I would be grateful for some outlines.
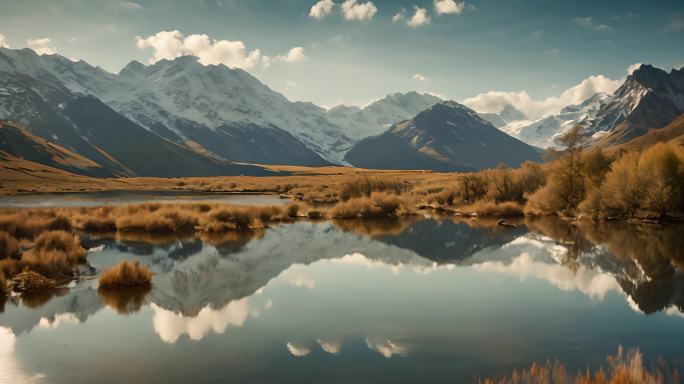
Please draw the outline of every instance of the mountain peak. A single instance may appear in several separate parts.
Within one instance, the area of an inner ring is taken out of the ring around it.
[[[517,109],[511,104],[508,102],[498,114],[502,119],[509,123],[515,121],[526,120],[527,117],[524,113]]]

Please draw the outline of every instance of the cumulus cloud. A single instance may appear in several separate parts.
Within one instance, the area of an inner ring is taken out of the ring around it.
[[[581,18],[579,17],[572,20],[577,25],[585,29],[595,31],[612,31],[611,27],[605,24],[597,24],[594,22],[592,17],[587,17]]]
[[[341,343],[337,341],[324,340],[319,338],[315,340],[317,341],[317,342],[320,346],[322,350],[328,353],[332,354],[336,354],[340,352],[341,348]]]
[[[0,47],[5,48],[10,48],[10,46],[6,39],[6,38],[4,35],[0,34]]]
[[[386,358],[390,358],[395,355],[403,356],[408,354],[408,348],[404,346],[396,344],[390,340],[380,341],[372,341],[366,338],[366,343],[369,348],[375,350]]]
[[[293,63],[300,62],[308,60],[308,58],[305,54],[305,51],[303,47],[295,47],[291,49],[285,54],[276,56],[275,60],[282,62]]]
[[[288,350],[293,356],[298,357],[302,357],[307,356],[310,352],[310,348],[306,346],[303,346],[297,345],[291,342],[287,342],[286,346]]]
[[[377,12],[377,8],[372,1],[368,1],[364,3],[358,3],[357,0],[345,0],[341,6],[343,15],[346,20],[368,20],[372,19]]]
[[[154,314],[153,319],[153,326],[160,339],[168,343],[175,343],[183,334],[187,334],[191,340],[197,341],[202,339],[211,331],[219,334],[223,334],[229,326],[238,327],[242,326],[249,317],[256,317],[258,313],[250,310],[248,297],[243,299],[232,301],[221,309],[213,309],[209,304],[205,307],[194,317],[186,317],[178,313],[164,309],[154,304],[150,304]]]
[[[51,42],[50,38],[44,37],[46,38],[27,39],[27,46],[33,50],[40,55],[45,55],[45,54],[49,55],[56,54],[56,47],[51,46]]]
[[[635,63],[631,65],[630,65],[627,70],[627,74],[630,75],[635,71],[641,67],[642,63]]]
[[[333,0],[321,0],[314,4],[311,8],[309,13],[309,17],[321,20],[331,14],[334,6]]]
[[[421,26],[426,25],[430,23],[430,18],[428,14],[426,9],[416,6],[414,8],[414,13],[412,17],[407,21],[407,25],[408,25],[412,28],[417,28]]]
[[[435,11],[438,15],[451,14],[461,14],[466,7],[465,2],[458,2],[454,0],[434,0],[434,7]]]
[[[425,81],[428,79],[425,76],[417,73],[412,76],[412,79],[418,81]]]
[[[554,96],[543,99],[533,99],[526,91],[512,92],[492,91],[475,96],[464,100],[462,103],[479,112],[499,112],[505,105],[510,104],[531,118],[536,119],[556,112],[565,106],[580,103],[598,92],[612,93],[620,86],[623,80],[613,80],[602,75],[595,75],[583,80],[582,82],[567,89],[558,96]]]
[[[291,63],[305,61],[307,58],[302,47],[294,47],[284,54],[272,58],[262,53],[259,49],[249,51],[243,41],[215,40],[204,34],[194,34],[185,36],[177,30],[171,31],[161,31],[154,35],[146,37],[136,37],[136,44],[139,49],[153,48],[153,55],[148,61],[151,65],[160,60],[166,59],[170,60],[185,55],[196,56],[202,65],[223,64],[230,67],[247,69],[259,66],[268,67],[272,61]]]
[[[402,7],[399,12],[396,13],[392,18],[393,23],[395,23],[403,21],[405,19],[405,15],[406,9]]]

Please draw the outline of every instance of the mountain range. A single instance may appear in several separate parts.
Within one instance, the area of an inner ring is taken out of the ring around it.
[[[281,164],[315,166],[335,164],[377,168],[426,169],[445,171],[477,170],[497,166],[500,162],[514,167],[527,160],[540,161],[539,149],[553,146],[556,138],[577,122],[585,125],[594,142],[601,145],[615,145],[666,125],[684,111],[684,84],[682,70],[664,71],[645,64],[634,71],[613,95],[597,94],[580,104],[566,107],[554,115],[532,122],[509,103],[497,114],[478,113],[454,101],[444,101],[436,96],[414,92],[390,94],[363,107],[341,106],[326,109],[307,102],[292,102],[245,71],[220,65],[201,65],[195,57],[185,56],[148,65],[133,60],[116,75],[82,61],[75,62],[59,55],[39,55],[29,49],[15,50],[0,48],[0,138],[0,150],[9,155],[78,174],[105,177],[134,176],[161,176],[264,175],[270,171],[249,164]]]
[[[355,166],[367,168],[414,169],[428,169],[451,172],[456,171],[471,171],[495,167],[501,163],[515,168],[526,160],[541,161],[540,153],[532,147],[504,133],[482,118],[472,109],[452,101],[446,101],[434,105],[416,115],[414,118],[394,124],[390,129],[380,135],[362,140],[347,153],[345,159]]]
[[[644,63],[631,73],[620,87],[612,94],[597,93],[579,104],[566,106],[557,113],[534,121],[524,120],[510,123],[499,127],[504,131],[529,144],[543,148],[556,147],[556,139],[575,125],[580,124],[593,144],[603,146],[618,145],[645,134],[651,130],[663,128],[684,112],[684,68],[674,69],[668,72]]]

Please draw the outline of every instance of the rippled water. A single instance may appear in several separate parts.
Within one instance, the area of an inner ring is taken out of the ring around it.
[[[561,359],[573,369],[598,366],[621,345],[640,348],[647,364],[662,356],[674,366],[684,366],[684,239],[682,226],[654,227],[627,224],[571,225],[553,219],[529,220],[514,228],[499,228],[488,222],[414,219],[398,221],[303,222],[278,226],[259,233],[180,238],[130,234],[121,236],[82,235],[86,247],[105,246],[87,257],[90,264],[98,269],[125,260],[138,260],[151,266],[156,273],[152,290],[97,291],[95,280],[82,282],[68,289],[7,301],[0,317],[0,381],[17,382],[38,379],[51,383],[186,382],[234,382],[241,383],[288,382],[472,382],[476,376],[503,374],[549,357]]]
[[[137,204],[151,202],[169,202],[178,203],[202,201],[241,205],[277,205],[286,204],[288,200],[280,199],[278,195],[219,193],[208,193],[185,191],[103,191],[101,192],[66,193],[55,193],[33,194],[10,196],[0,196],[0,207],[87,207],[105,205]]]

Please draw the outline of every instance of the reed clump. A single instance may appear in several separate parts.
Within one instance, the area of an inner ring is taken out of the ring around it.
[[[100,287],[122,287],[145,286],[151,285],[153,274],[151,270],[146,266],[142,265],[137,261],[134,262],[124,261],[115,266],[103,271],[98,282]]]
[[[15,257],[18,253],[19,249],[19,242],[11,235],[5,231],[0,231],[0,259],[3,259]]]
[[[544,384],[548,383],[561,384],[656,384],[679,383],[680,379],[678,370],[670,370],[666,367],[657,367],[650,370],[644,367],[641,353],[637,350],[630,350],[626,354],[620,346],[616,354],[607,358],[607,368],[603,367],[592,373],[589,369],[573,373],[561,362],[557,360],[553,361],[548,360],[545,364],[533,363],[530,368],[520,371],[513,372],[510,376],[499,378],[487,378],[478,380],[478,383],[487,384]]]
[[[401,199],[398,196],[387,193],[373,193],[368,197],[357,197],[337,203],[332,209],[330,215],[334,218],[342,219],[361,218],[384,217],[393,217],[397,215],[402,205]]]

